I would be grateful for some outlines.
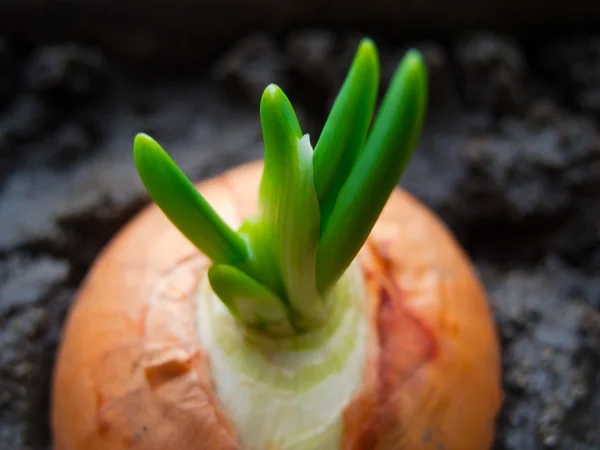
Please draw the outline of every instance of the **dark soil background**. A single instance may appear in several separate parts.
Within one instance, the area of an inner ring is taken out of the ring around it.
[[[500,420],[495,450],[600,450],[600,304],[600,246],[600,36],[559,37],[541,42],[517,40],[483,31],[447,39],[407,42],[377,39],[382,63],[383,91],[406,47],[415,46],[424,51],[430,71],[431,98],[428,120],[419,148],[400,184],[436,211],[451,227],[474,260],[489,291],[503,345],[505,404]],[[132,70],[95,48],[71,41],[31,46],[6,36],[0,39],[0,449],[46,450],[51,448],[48,420],[49,385],[54,355],[63,320],[79,283],[102,247],[148,201],[131,160],[134,134],[143,131],[158,139],[193,179],[210,176],[263,155],[257,102],[267,83],[277,82],[289,96],[314,144],[361,35],[301,29],[276,38],[265,34],[250,34],[202,69],[161,76],[153,70]]]

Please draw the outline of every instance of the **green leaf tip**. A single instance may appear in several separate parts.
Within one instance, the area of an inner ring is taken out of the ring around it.
[[[365,145],[339,193],[336,203],[320,240],[317,258],[318,287],[322,291],[328,289],[349,265],[365,242],[387,201],[408,163],[417,144],[425,114],[427,87],[426,67],[421,53],[416,50],[410,50],[401,61],[391,81]]]
[[[287,302],[298,322],[317,317],[323,306],[316,290],[315,262],[319,235],[319,206],[314,186],[312,160],[313,152],[308,135],[302,136],[302,131],[293,108],[288,98],[278,86],[271,84],[265,89],[261,101],[260,111],[265,151],[265,161],[260,190],[261,215],[270,231],[270,244],[277,268],[284,285],[283,292]]]
[[[260,109],[261,122],[264,130],[265,124],[269,130],[271,124],[276,124],[279,128],[274,128],[278,131],[286,133],[286,136],[280,134],[279,137],[294,137],[298,139],[302,136],[302,131],[292,104],[281,88],[273,83],[266,87],[261,98]],[[269,140],[272,136],[267,135],[264,140]]]
[[[316,146],[313,159],[314,173],[314,181],[321,208],[321,230],[325,228],[340,191],[345,182],[363,147],[371,121],[377,99],[380,73],[379,61],[375,44],[370,39],[366,38],[360,41],[355,57],[326,122]]]
[[[260,115],[264,146],[264,166],[260,189],[260,212],[268,221],[275,221],[279,194],[278,186],[282,183],[283,174],[281,169],[284,165],[286,157],[293,153],[302,134],[295,112],[288,98],[276,84],[270,84],[263,92],[260,105]]]
[[[241,264],[247,257],[247,250],[245,241],[228,227],[200,194],[184,173],[156,141],[146,134],[139,133],[134,140],[134,160],[139,175],[145,188],[150,196],[167,217],[180,231],[187,238],[213,261],[222,263]]]

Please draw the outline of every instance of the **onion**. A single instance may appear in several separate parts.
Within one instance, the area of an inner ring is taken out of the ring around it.
[[[426,75],[421,54],[411,49],[401,61],[374,121],[371,125],[378,90],[379,64],[374,43],[364,38],[314,150],[308,135],[303,135],[290,101],[276,85],[266,87],[260,109],[265,145],[265,160],[248,163],[194,186],[155,140],[143,134],[136,136],[134,152],[137,169],[155,205],[149,206],[120,231],[98,258],[81,287],[67,319],[55,369],[52,400],[52,428],[56,450],[199,450],[411,449],[482,450],[492,447],[496,416],[502,403],[499,344],[484,290],[468,258],[449,230],[431,211],[396,185],[417,143],[425,111]]]

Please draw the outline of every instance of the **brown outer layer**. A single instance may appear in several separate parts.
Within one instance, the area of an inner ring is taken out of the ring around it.
[[[239,449],[234,428],[213,395],[207,358],[196,337],[193,296],[200,269],[208,263],[153,204],[123,229],[98,259],[84,283],[67,321],[57,361],[53,388],[52,421],[56,450],[121,450],[127,449],[164,450]],[[440,221],[415,199],[399,189],[393,193],[359,258],[369,286],[369,309],[374,326],[370,338],[365,381],[358,395],[346,410],[344,449],[445,450],[482,450],[490,448],[494,434],[494,422],[502,400],[498,343],[484,292],[465,254]],[[263,163],[245,165],[198,185],[200,191],[232,227],[256,210],[256,196]]]

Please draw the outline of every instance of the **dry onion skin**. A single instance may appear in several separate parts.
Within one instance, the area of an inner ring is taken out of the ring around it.
[[[266,153],[262,161],[245,164],[194,186],[155,140],[142,133],[135,138],[134,159],[144,185],[154,202],[124,227],[99,256],[81,287],[67,319],[56,363],[52,397],[52,426],[55,450],[307,450],[369,449],[392,450],[488,450],[493,443],[496,417],[502,402],[499,344],[484,290],[468,258],[451,233],[431,211],[396,185],[417,143],[425,113],[427,87],[426,68],[420,52],[410,49],[401,61],[372,123],[379,86],[379,61],[373,41],[363,39],[314,150],[309,136],[303,134],[289,99],[275,84],[266,88],[259,107]]]

